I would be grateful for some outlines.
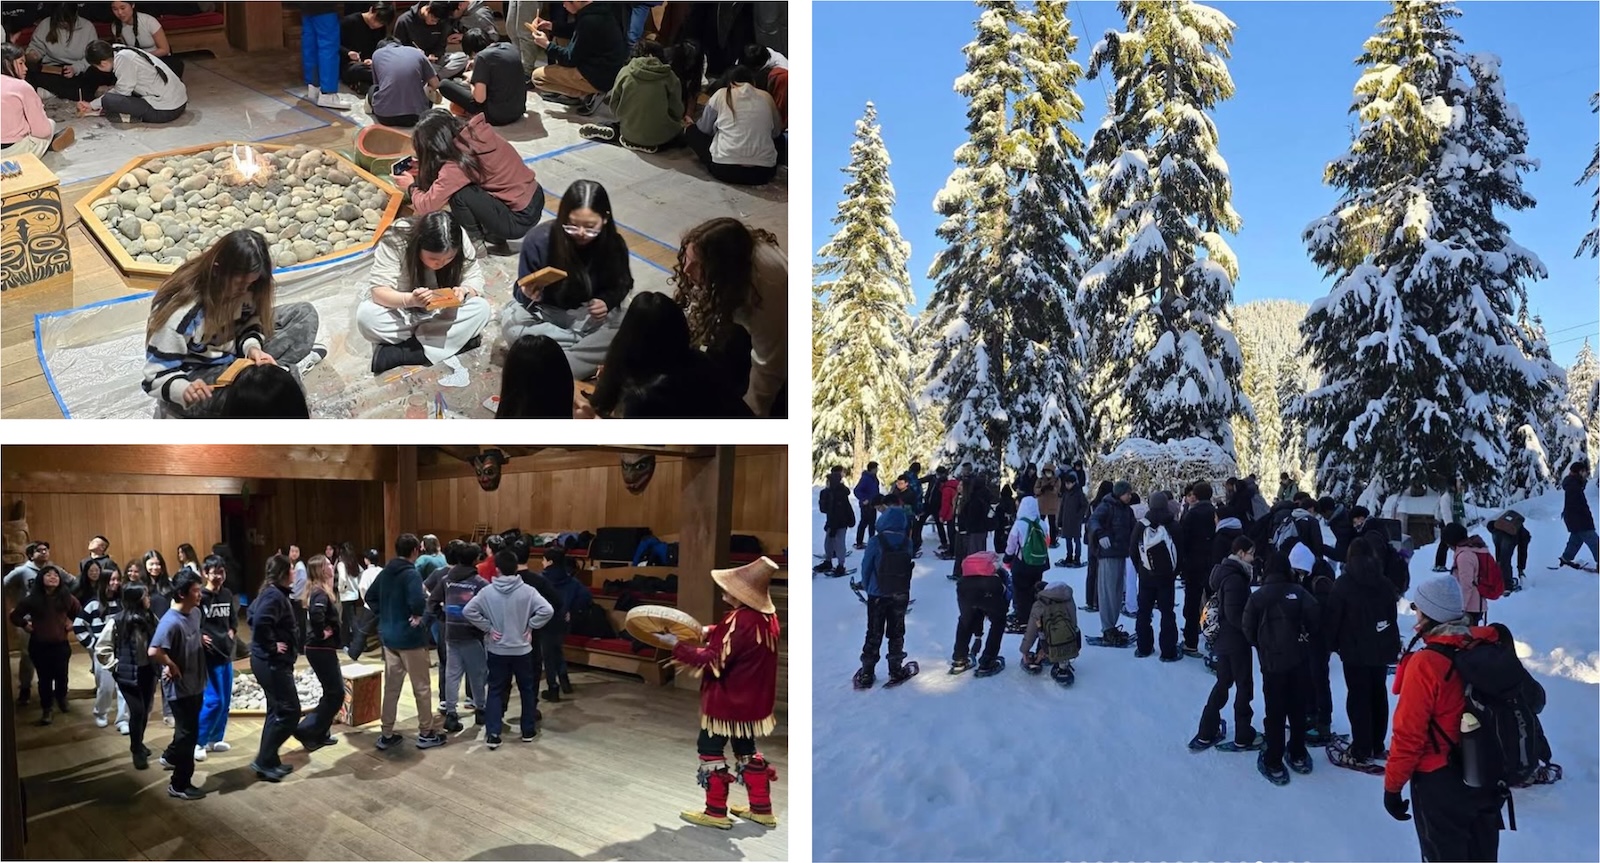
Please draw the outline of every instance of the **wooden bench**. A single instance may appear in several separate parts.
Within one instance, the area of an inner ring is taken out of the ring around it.
[[[604,639],[570,635],[564,638],[563,653],[569,663],[604,669],[639,676],[647,683],[658,686],[664,685],[674,677],[674,670],[670,662],[670,655],[656,648],[636,648],[633,642],[624,637]],[[617,615],[615,611],[608,611],[608,616]]]

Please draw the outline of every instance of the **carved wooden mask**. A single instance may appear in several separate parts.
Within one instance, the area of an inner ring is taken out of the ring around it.
[[[491,448],[483,451],[473,457],[472,462],[480,488],[486,491],[496,491],[500,485],[502,477],[502,468],[506,460],[504,453],[498,449]]]
[[[641,494],[649,484],[656,466],[655,456],[646,454],[642,455],[630,454],[621,456],[621,468],[625,486],[630,493]]]

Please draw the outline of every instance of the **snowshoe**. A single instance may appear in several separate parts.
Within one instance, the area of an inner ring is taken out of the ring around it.
[[[1070,560],[1064,558],[1054,562],[1053,566],[1057,568],[1066,568],[1071,566]]]
[[[960,660],[955,660],[951,662],[948,673],[952,675],[959,675],[971,669],[974,664],[969,658],[964,658]]]
[[[1228,752],[1235,752],[1258,751],[1264,748],[1265,742],[1264,734],[1258,731],[1250,743],[1242,745],[1232,740],[1217,744],[1215,748],[1219,751]]]
[[[1182,654],[1189,657],[1200,659],[1204,658],[1204,654],[1196,647],[1183,646],[1181,649]]]
[[[1309,775],[1313,770],[1313,763],[1308,751],[1308,753],[1298,757],[1291,755],[1286,758],[1286,762],[1289,769],[1302,775]]]
[[[1591,573],[1596,573],[1597,571],[1595,564],[1587,564],[1574,560],[1560,559],[1558,565],[1548,569],[1559,569],[1563,567],[1568,567]]]
[[[1552,784],[1563,779],[1563,768],[1558,764],[1550,762],[1538,766],[1527,780],[1512,787],[1523,788],[1541,784]]]
[[[920,667],[916,661],[907,661],[902,667],[901,673],[897,675],[891,671],[889,678],[884,685],[884,688],[894,688],[905,682],[919,673]]]
[[[863,668],[857,671],[853,677],[853,687],[857,690],[867,690],[872,688],[875,683],[875,674],[872,670]]]
[[[1336,766],[1372,775],[1383,776],[1385,771],[1384,766],[1370,759],[1358,759],[1350,754],[1349,742],[1342,740],[1329,743],[1326,749],[1327,757],[1330,763]]]
[[[1070,662],[1056,665],[1051,669],[1051,678],[1060,685],[1064,687],[1070,687],[1075,681],[1075,672]]]
[[[1068,564],[1069,568],[1076,569],[1081,569],[1086,568],[1086,563],[1080,560],[1075,560]]]
[[[1305,733],[1305,741],[1307,746],[1320,748],[1329,745],[1331,741],[1337,739],[1338,735],[1332,734],[1327,726],[1319,725],[1309,727]]]
[[[1447,567],[1441,566],[1435,566],[1432,568],[1432,572],[1437,573],[1444,573],[1449,571]]]
[[[1169,656],[1159,656],[1160,661],[1164,663],[1168,663],[1180,661],[1183,657],[1183,653],[1179,653]]]
[[[1137,658],[1147,658],[1153,655],[1155,651],[1153,647],[1136,647],[1134,655]]]
[[[1286,786],[1290,780],[1289,771],[1281,764],[1274,767],[1267,764],[1264,751],[1258,754],[1257,769],[1268,781],[1277,786]]]
[[[1083,611],[1094,613],[1098,613],[1098,604],[1088,604],[1078,607]]]
[[[1127,641],[1113,639],[1097,636],[1093,636],[1084,638],[1085,644],[1092,646],[1114,648],[1128,648],[1132,646],[1131,642]]]
[[[1006,634],[1025,634],[1027,628],[1024,623],[1018,622],[1008,621],[1005,627]]]
[[[1004,656],[997,656],[992,662],[980,664],[975,673],[975,677],[986,677],[995,675],[1003,671],[1006,666],[1006,660]]]
[[[831,573],[834,565],[824,562],[817,565],[813,568],[813,572],[817,574],[826,574]]]
[[[1024,660],[1022,667],[1025,672],[1031,675],[1038,675],[1042,673],[1044,668],[1044,664],[1042,660],[1031,662]]]
[[[835,578],[851,576],[857,573],[858,569],[852,568],[837,567],[826,575],[830,577]]]
[[[1228,732],[1227,724],[1224,719],[1220,725],[1218,733],[1216,737],[1208,740],[1202,737],[1197,733],[1188,744],[1188,749],[1194,753],[1202,752],[1215,746],[1225,738]]]

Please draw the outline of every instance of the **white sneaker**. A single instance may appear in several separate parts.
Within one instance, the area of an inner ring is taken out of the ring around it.
[[[129,723],[126,721],[121,721],[117,723],[117,727],[119,734],[125,736],[129,735]]]
[[[174,721],[172,717],[168,716],[163,717],[163,724],[168,727],[174,727]]]
[[[319,87],[315,85],[307,85],[307,89],[305,97],[308,101],[314,102],[318,102],[322,95]]]
[[[328,353],[328,348],[323,344],[319,342],[314,344],[311,351],[297,363],[297,368],[302,377],[324,360]]]
[[[219,741],[206,746],[207,751],[219,753],[231,751],[231,745],[224,741]]]
[[[109,725],[109,721],[106,715],[102,714],[97,714],[93,716],[96,727],[104,728]]]
[[[351,106],[344,96],[339,93],[333,93],[329,94],[323,94],[318,97],[316,104],[320,107],[333,110],[350,110]]]
[[[194,760],[197,762],[202,762],[206,760],[207,754],[205,747],[196,745],[194,753]]]

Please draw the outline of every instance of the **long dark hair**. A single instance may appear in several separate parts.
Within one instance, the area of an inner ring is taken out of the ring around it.
[[[139,14],[135,3],[127,1],[126,5],[132,10],[130,21],[125,24],[116,16],[113,10],[112,32],[120,36],[124,26],[131,28],[133,34],[131,42],[123,42],[137,48],[139,33]]]
[[[26,604],[41,611],[52,611],[59,614],[64,614],[69,606],[67,600],[71,595],[68,585],[69,574],[63,569],[55,564],[47,564],[34,580],[25,598]],[[44,583],[45,574],[55,572],[58,579],[58,585],[54,592],[47,592]]]
[[[105,602],[112,564],[108,558],[89,558],[82,563],[76,594],[81,604],[85,606],[92,600]],[[101,576],[92,582],[88,576],[90,568],[97,568]]]
[[[464,267],[464,255],[461,242],[461,230],[449,210],[438,210],[419,217],[406,228],[404,248],[402,258],[402,272],[411,288],[421,286],[426,268],[421,259],[421,252],[438,253],[455,252],[451,262],[436,272],[435,284],[444,287],[459,285]]]
[[[345,566],[347,577],[353,580],[358,579],[363,568],[361,564],[361,557],[352,542],[345,541],[337,548],[339,561]]]
[[[15,67],[16,60],[25,58],[26,50],[8,41],[0,44],[0,74],[16,78]]]
[[[143,557],[145,575],[151,584],[152,590],[166,596],[170,596],[173,586],[174,573],[169,569],[163,555],[157,549],[151,549]],[[161,564],[161,576],[152,578],[149,571],[149,562],[152,558]]]
[[[256,277],[248,289],[250,305],[259,316],[263,337],[271,339],[274,322],[274,283],[268,246],[263,236],[253,230],[241,229],[226,234],[198,256],[182,264],[158,288],[152,300],[147,329],[147,339],[180,309],[191,304],[199,305],[204,317],[204,325],[196,340],[208,344],[233,340],[232,328],[243,315],[245,299],[232,300],[226,297],[229,280],[236,275],[250,274]]]
[[[310,415],[305,393],[291,372],[275,364],[249,366],[237,375],[232,385],[222,391],[213,415],[220,418],[265,419],[308,419]]]
[[[688,323],[681,307],[669,297],[659,292],[645,291],[634,298],[609,347],[591,401],[593,408],[602,416],[612,413],[618,406],[625,387],[655,374],[675,372],[686,364],[691,350]]]
[[[546,335],[522,335],[509,349],[504,364],[497,419],[553,418],[567,419],[572,417],[574,383],[570,366],[560,345]]]
[[[616,277],[616,270],[628,268],[626,243],[617,231],[608,192],[599,182],[584,179],[576,181],[567,188],[560,201],[555,222],[551,227],[549,257],[550,265],[567,273],[567,277],[544,290],[543,301],[564,309],[576,308],[592,299],[597,290],[594,280],[606,281]],[[571,214],[578,209],[589,209],[605,219],[599,235],[582,248],[566,234],[564,227],[570,223]]]
[[[667,51],[666,63],[680,81],[684,103],[685,114],[688,115],[696,104],[702,85],[706,63],[706,59],[700,45],[696,40],[687,38],[675,42]]]
[[[466,120],[442,109],[434,109],[425,113],[413,127],[412,142],[417,161],[418,174],[415,186],[423,190],[430,189],[436,181],[443,166],[452,162],[458,165],[473,183],[482,183],[482,166],[476,157],[457,145],[457,139],[467,125]]]
[[[169,82],[169,75],[155,59],[143,50],[133,46],[114,45],[103,40],[95,40],[87,46],[85,57],[86,61],[92,66],[113,58],[117,52],[131,52],[146,63],[150,65],[164,85]]]
[[[146,600],[151,591],[146,584],[137,582],[123,585],[121,596],[121,607],[116,617],[115,633],[119,644],[124,643],[136,635],[142,636],[142,641],[148,641],[156,629],[156,621],[153,613],[146,605]]]
[[[754,261],[757,241],[778,246],[777,238],[765,230],[748,226],[736,219],[720,216],[688,230],[683,239],[672,278],[676,288],[675,299],[685,307],[690,326],[692,345],[711,346],[722,340],[733,323],[735,312],[748,305],[752,310],[760,307],[761,299],[754,289]],[[699,278],[693,278],[687,271],[686,256],[691,246],[696,250]]]
[[[47,42],[61,42],[63,35],[70,36],[79,21],[78,4],[70,2],[55,3],[48,17],[50,24],[46,38]],[[64,28],[65,34],[61,32]]]

